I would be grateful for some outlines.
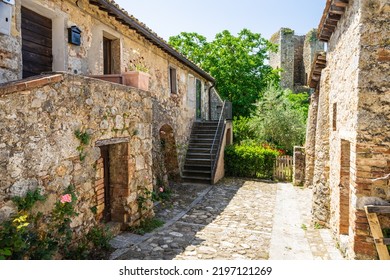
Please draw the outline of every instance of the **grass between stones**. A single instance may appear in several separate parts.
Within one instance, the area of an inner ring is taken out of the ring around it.
[[[151,232],[156,229],[164,225],[164,222],[158,219],[154,218],[150,218],[142,221],[141,222],[139,226],[129,228],[129,231],[135,234],[142,235]]]

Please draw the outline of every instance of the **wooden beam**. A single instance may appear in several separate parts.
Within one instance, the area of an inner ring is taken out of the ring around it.
[[[339,7],[344,7],[344,8],[348,6],[349,2],[349,0],[333,0],[333,4]]]
[[[100,3],[92,0],[90,0],[89,3],[96,6],[100,7],[102,5]]]
[[[342,15],[345,13],[345,8],[333,5],[330,8],[330,13]]]
[[[386,214],[390,214],[390,206],[381,206],[370,205],[366,206],[368,213],[377,213]]]
[[[335,14],[328,14],[328,18],[338,21],[341,19],[341,15]]]
[[[374,238],[375,244],[380,260],[390,260],[390,257],[389,252],[386,245],[385,245],[383,241],[384,239],[382,231],[379,220],[376,213],[369,212],[375,206],[365,206],[365,210],[369,224],[372,236]],[[369,207],[371,207],[371,208],[369,211]]]
[[[329,26],[333,28],[336,28],[337,26],[337,22],[333,21],[326,20],[328,21],[325,22],[325,26]]]

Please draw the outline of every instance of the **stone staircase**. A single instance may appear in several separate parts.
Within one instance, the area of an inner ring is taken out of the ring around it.
[[[191,183],[195,183],[212,184],[212,160],[210,154],[215,136],[218,126],[218,122],[214,121],[208,121],[204,122],[195,122],[193,126],[185,162],[182,178],[184,182]],[[220,135],[218,135],[213,149],[213,157],[214,159],[220,144],[219,142]]]

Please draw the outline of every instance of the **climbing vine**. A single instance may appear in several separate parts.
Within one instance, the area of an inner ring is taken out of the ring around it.
[[[85,149],[85,146],[89,145],[91,137],[90,136],[86,131],[83,132],[79,130],[76,130],[74,134],[75,134],[76,138],[80,141],[80,145],[77,147],[77,151],[79,151],[79,157],[80,161],[84,161],[87,154],[86,153],[84,149]]]

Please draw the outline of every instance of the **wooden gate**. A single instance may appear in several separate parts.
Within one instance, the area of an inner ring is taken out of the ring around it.
[[[276,158],[274,168],[274,173],[273,175],[275,180],[282,181],[287,181],[291,182],[292,181],[293,171],[293,157],[291,156],[280,156]]]

